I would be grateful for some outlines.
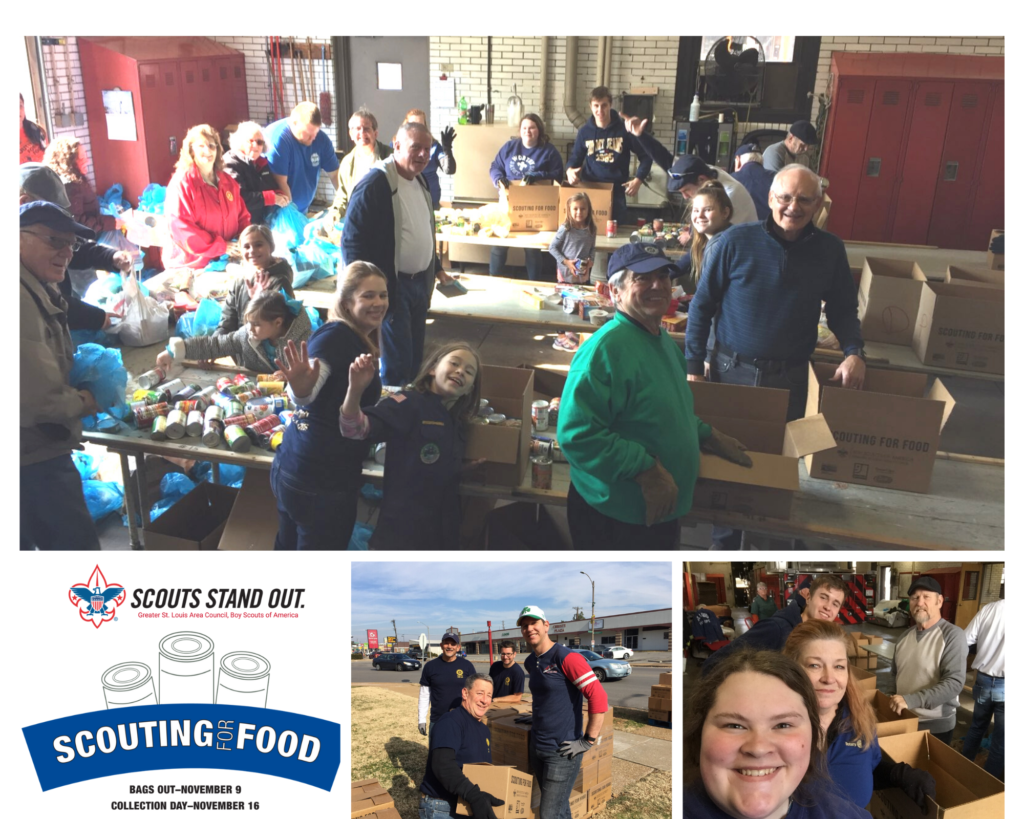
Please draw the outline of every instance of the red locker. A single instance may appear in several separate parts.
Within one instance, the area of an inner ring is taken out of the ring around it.
[[[935,245],[948,248],[985,249],[990,231],[1003,225],[1003,58],[957,55],[839,53],[832,55],[833,98],[822,146],[821,174],[829,179],[829,194],[833,201],[828,228],[844,239]]]
[[[78,40],[97,189],[104,192],[114,182],[123,184],[125,198],[134,203],[148,183],[168,184],[186,131],[194,125],[208,123],[224,135],[224,128],[249,118],[244,58],[240,52],[203,37],[82,37]],[[131,92],[137,132],[137,140],[109,139],[102,92],[116,88]]]

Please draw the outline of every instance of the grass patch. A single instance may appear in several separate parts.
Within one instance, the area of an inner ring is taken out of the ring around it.
[[[614,731],[621,731],[629,733],[639,733],[641,728],[645,728],[649,727],[647,723],[635,720],[613,717]]]
[[[670,771],[656,771],[630,786],[627,791],[609,801],[604,810],[597,815],[601,819],[667,819],[671,816],[672,798],[672,777]]]

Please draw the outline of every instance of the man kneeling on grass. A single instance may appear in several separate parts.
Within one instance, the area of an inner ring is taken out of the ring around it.
[[[482,791],[462,773],[462,765],[469,763],[491,763],[490,730],[481,720],[492,702],[493,682],[489,675],[473,674],[466,679],[462,693],[461,706],[443,714],[432,727],[429,738],[429,748],[425,775],[421,784],[420,819],[449,819],[455,816],[458,799],[463,799],[468,805],[472,816],[478,819],[497,819],[493,808],[504,805],[504,801]]]

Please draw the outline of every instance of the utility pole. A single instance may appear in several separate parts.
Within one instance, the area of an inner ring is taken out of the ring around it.
[[[398,638],[396,624],[395,620],[394,619],[390,622],[392,622],[396,643]]]
[[[586,572],[582,571],[580,573],[586,575],[591,582],[592,588],[592,602],[591,625],[591,651],[593,651],[595,643],[594,634],[594,625],[595,621],[594,617],[595,605],[595,584],[592,578]]]

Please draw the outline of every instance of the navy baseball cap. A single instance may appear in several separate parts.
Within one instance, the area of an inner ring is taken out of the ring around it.
[[[697,183],[700,176],[716,178],[718,174],[703,162],[697,155],[685,154],[676,160],[669,172],[668,191],[673,192],[679,191],[684,185]]]
[[[670,276],[680,275],[681,271],[672,261],[667,258],[661,248],[653,244],[629,243],[618,248],[612,255],[608,263],[607,272],[609,283],[621,272],[628,269],[638,273],[648,273],[668,267]]]
[[[36,224],[41,224],[57,231],[68,233],[73,233],[82,238],[91,239],[95,238],[95,233],[87,227],[76,222],[67,211],[57,205],[47,201],[38,200],[20,205],[20,227],[24,228]]]
[[[915,580],[911,585],[908,591],[908,597],[912,595],[916,589],[921,589],[942,595],[942,589],[938,582],[931,576],[923,575]]]
[[[457,644],[461,644],[461,640],[458,634],[452,632],[448,632],[443,635],[441,642],[448,640],[453,641]]]
[[[789,133],[795,136],[803,142],[809,145],[817,144],[818,140],[817,134],[815,128],[809,121],[802,120],[793,123],[789,129]]]
[[[737,157],[745,155],[753,152],[762,153],[759,145],[752,143],[742,144],[736,151],[735,156]]]

